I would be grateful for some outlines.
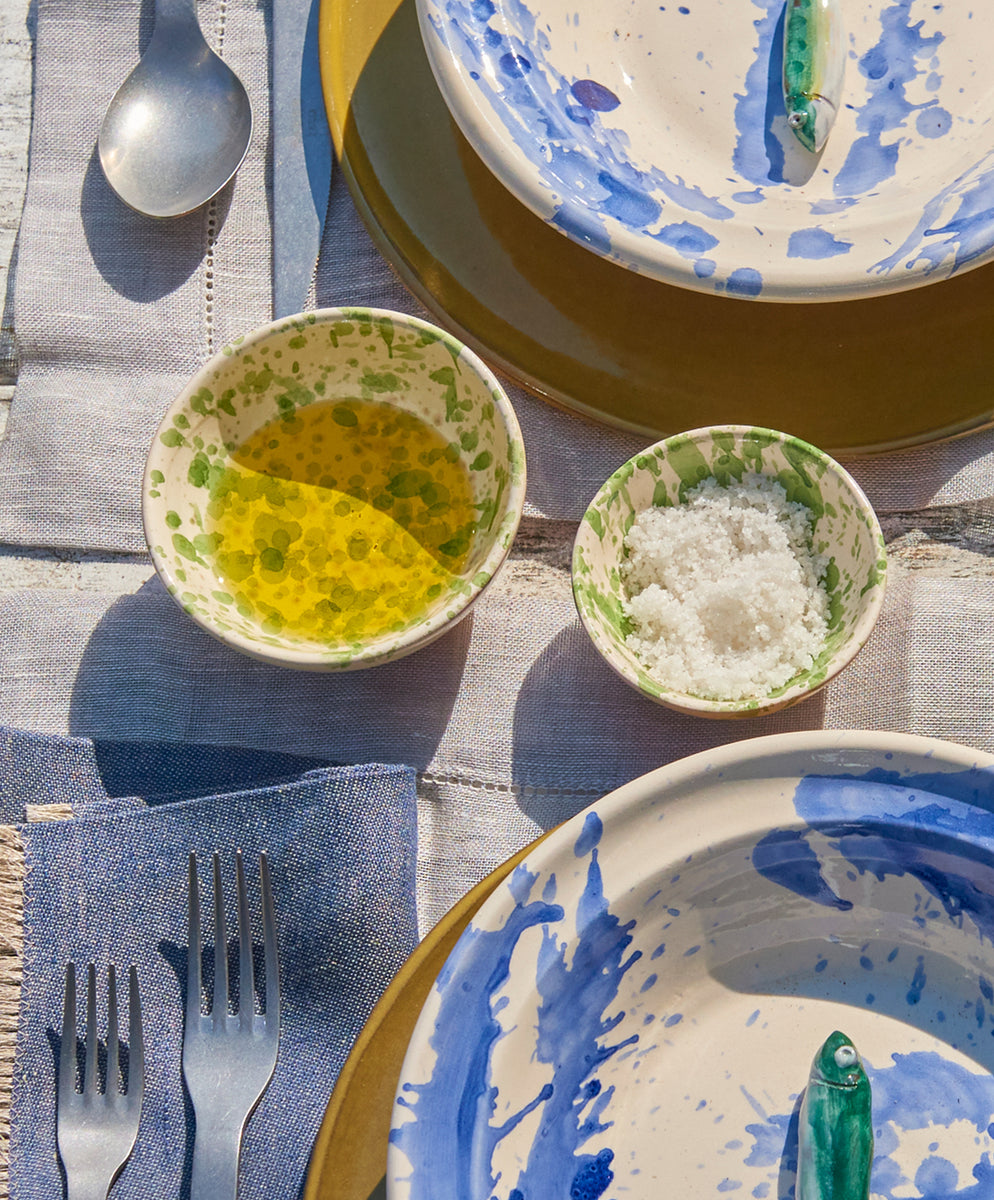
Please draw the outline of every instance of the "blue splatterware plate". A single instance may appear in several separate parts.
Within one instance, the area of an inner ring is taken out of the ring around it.
[[[656,771],[611,794],[556,830],[501,882],[462,934],[421,1011],[403,1064],[391,1125],[386,1187],[391,1200],[516,1200],[557,1195],[592,1200],[630,1195],[787,1197],[795,1179],[798,1109],[813,1057],[833,1029],[848,1033],[860,1051],[871,1083],[875,1149],[871,1193],[891,1199],[990,1196],[994,1187],[994,758],[943,742],[889,734],[815,732],[781,735],[727,746]]]
[[[664,3],[576,5],[569,0],[418,0],[422,34],[438,84],[457,123],[489,167],[516,197],[567,236],[625,266],[666,282],[722,295],[771,300],[831,300],[887,293],[945,278],[994,256],[994,151],[992,147],[994,9],[989,5],[957,6],[922,0],[840,0],[846,60],[839,113],[826,145],[818,156],[803,147],[789,130],[781,90],[784,0],[668,0]]]

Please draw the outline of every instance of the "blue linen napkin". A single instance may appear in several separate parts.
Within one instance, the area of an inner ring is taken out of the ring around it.
[[[64,1183],[56,1154],[56,1083],[65,961],[97,961],[103,1034],[107,963],[137,964],[143,1004],[146,1051],[145,1100],[136,1150],[111,1193],[116,1198],[150,1200],[187,1195],[195,1125],[180,1073],[187,949],[187,857],[192,848],[199,854],[205,939],[211,941],[210,855],[221,851],[231,939],[234,935],[234,850],[243,850],[257,942],[261,942],[257,855],[265,848],[271,866],[281,958],[282,1034],[275,1076],[247,1128],[242,1151],[239,1200],[296,1200],[302,1189],[312,1145],[338,1072],[374,1003],[417,941],[415,882],[417,824],[414,771],[406,767],[381,765],[335,767],[288,755],[210,747],[99,743],[26,734],[0,728],[0,816],[20,821],[24,803],[69,802],[73,818],[21,824],[0,847],[0,859],[24,854],[24,947],[11,1122],[9,1191],[13,1200],[62,1200]],[[216,791],[219,781],[239,790]]]

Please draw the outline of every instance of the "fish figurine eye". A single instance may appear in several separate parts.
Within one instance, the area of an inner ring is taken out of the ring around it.
[[[845,1070],[856,1065],[858,1061],[858,1055],[854,1047],[850,1045],[842,1045],[834,1052],[834,1061],[839,1068]]]

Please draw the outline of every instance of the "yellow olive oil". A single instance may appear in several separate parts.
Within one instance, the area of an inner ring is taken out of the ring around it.
[[[205,523],[217,575],[243,615],[253,617],[268,631],[310,641],[351,642],[402,629],[423,616],[465,564],[477,524],[470,478],[456,448],[420,418],[387,402],[349,399],[317,402],[267,424],[236,448],[213,481]]]

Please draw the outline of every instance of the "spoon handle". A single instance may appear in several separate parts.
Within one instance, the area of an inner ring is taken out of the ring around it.
[[[332,167],[331,141],[321,84],[318,45],[319,0],[273,0],[272,115],[273,175],[273,317],[277,319],[298,313],[305,307],[319,252],[329,196]]]
[[[155,18],[154,34],[158,34],[162,28],[181,26],[188,28],[200,29],[197,13],[197,7],[196,0],[155,0],[154,10]]]

